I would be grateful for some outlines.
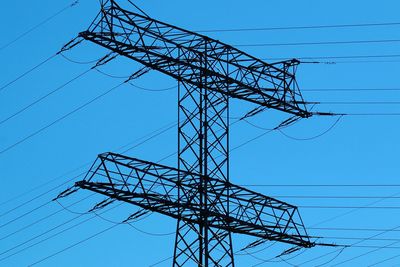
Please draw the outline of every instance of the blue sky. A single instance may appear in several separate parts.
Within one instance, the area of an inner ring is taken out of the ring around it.
[[[176,89],[155,93],[124,85],[82,110],[6,152],[0,155],[0,240],[0,266],[26,266],[113,225],[108,220],[119,222],[135,211],[135,207],[123,205],[70,230],[6,259],[1,259],[91,216],[86,214],[67,224],[76,214],[65,211],[56,203],[50,203],[11,223],[7,223],[51,200],[63,187],[36,199],[8,214],[3,214],[88,169],[77,167],[93,162],[99,152],[112,151],[127,144],[135,145],[140,138],[176,120]],[[231,153],[231,180],[238,184],[266,185],[279,184],[398,184],[399,116],[346,116],[341,119],[332,130],[318,138],[306,141],[293,140],[277,132],[273,132]],[[377,1],[254,1],[192,1],[134,1],[152,17],[192,30],[393,22],[398,20],[399,2],[395,0]],[[122,225],[43,262],[37,266],[148,266],[171,256],[173,252],[174,235],[153,236],[139,231],[168,234],[175,230],[175,222],[171,219],[154,214],[130,227]],[[345,101],[400,101],[400,91],[374,91],[310,92],[309,89],[398,88],[399,61],[389,62],[364,62],[334,59],[337,64],[301,64],[298,71],[298,81],[306,100],[326,102]],[[99,10],[98,0],[82,1],[0,52],[1,68],[0,86],[57,52],[64,44],[86,29]],[[0,125],[0,151],[8,147],[119,83],[121,79],[111,78],[93,70],[27,111]],[[234,45],[245,44],[400,39],[399,26],[349,28],[211,33],[212,37]],[[0,92],[0,121],[64,83],[90,68],[93,64],[75,64],[59,56]],[[365,228],[388,229],[398,227],[399,209],[373,209],[299,208],[306,226],[313,228]],[[260,58],[277,57],[304,57],[399,54],[398,42],[374,44],[242,47],[246,51]],[[2,6],[0,47],[73,1],[6,1]],[[365,266],[400,254],[399,249],[347,248],[338,256],[337,248],[316,247],[290,259],[294,254],[287,257],[289,263],[304,266],[332,266],[365,253],[370,253],[340,266]],[[254,186],[253,189],[271,196],[400,196],[400,187],[292,187]],[[310,229],[309,235],[325,237],[320,242],[350,244],[358,240],[334,239],[338,237],[366,238],[379,234],[376,238],[385,239],[364,241],[358,245],[399,247],[399,233],[393,232],[341,231]],[[156,161],[176,151],[176,129],[173,129],[129,151],[128,155],[152,161]],[[286,201],[301,206],[360,206],[369,205],[399,207],[397,199],[323,199],[281,198]],[[301,122],[284,130],[287,135],[298,138],[307,138],[319,135],[334,124],[337,118],[315,117]],[[397,105],[326,105],[316,106],[317,110],[350,113],[399,113],[400,109]],[[237,266],[251,266],[281,253],[287,246],[276,244],[270,247],[266,244],[254,255],[237,255]],[[68,58],[78,61],[93,61],[103,56],[106,51],[86,42],[65,54]],[[264,132],[244,122],[231,127],[231,147],[236,146]],[[159,73],[152,72],[135,81],[136,85],[157,90],[174,86],[177,82]],[[100,68],[106,73],[118,76],[128,76],[140,67],[136,64],[120,58]],[[276,127],[276,112],[266,112],[251,119],[252,124],[267,128]],[[102,197],[95,196],[70,208],[74,212],[85,212]],[[252,240],[245,237],[235,236],[234,250],[238,250]],[[53,216],[9,237],[5,236],[55,212]],[[55,181],[10,202],[4,202],[54,179]],[[243,108],[239,102],[233,102],[232,116],[240,116]],[[87,193],[62,200],[68,206]],[[54,231],[31,241],[30,239],[55,226]],[[263,265],[280,266],[290,265],[280,260]],[[394,266],[400,258],[394,258],[380,266]],[[162,163],[175,166],[176,160],[173,156]],[[302,263],[327,253],[331,254],[306,264]],[[156,266],[170,266],[169,260]]]

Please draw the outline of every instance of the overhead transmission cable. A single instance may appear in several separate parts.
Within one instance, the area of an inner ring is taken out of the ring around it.
[[[144,144],[149,141],[171,129],[171,123],[158,129],[137,139],[132,147],[131,144],[133,142],[116,149],[118,150],[125,149],[123,153],[124,153]],[[3,215],[7,214],[20,208],[24,206],[41,197],[50,193],[81,176],[87,172],[82,172],[74,177],[70,178],[58,185],[43,193],[42,193],[35,197],[11,209],[4,214]],[[81,169],[86,166],[87,166],[92,162],[87,162],[87,163],[69,172],[39,186],[34,188],[35,189],[48,185],[48,184],[65,176],[70,173],[74,172],[77,170]],[[5,204],[16,199],[17,198],[13,198],[1,204]],[[30,190],[21,195],[21,196],[25,195],[31,192],[33,190]],[[173,125],[177,125],[175,121]],[[129,149],[125,147],[130,146]]]
[[[7,235],[0,237],[0,241],[1,241],[8,238],[29,228],[58,214],[65,210],[67,208],[69,208],[77,204],[82,202],[87,199],[95,195],[97,193],[93,193],[93,194],[87,196],[69,205],[68,206],[58,210],[32,222],[20,228],[19,229],[9,233]]]
[[[46,219],[51,217],[60,212],[61,211],[56,212],[46,216],[43,218],[38,220],[33,223],[29,224],[28,226],[18,230],[6,236],[1,238],[0,240],[2,240],[23,230],[28,227],[33,226],[33,225]],[[56,189],[75,179],[85,173],[85,172],[76,176],[57,186],[34,198],[35,199],[36,199],[55,190]],[[166,127],[161,127],[160,129],[156,130],[158,133],[154,135],[150,135],[150,137],[139,143],[134,146],[135,147],[139,146],[161,134],[165,132],[164,130],[162,131],[158,131],[161,129]],[[35,210],[30,211],[26,214],[23,215],[23,217],[37,210],[38,208],[33,209]],[[142,232],[143,233],[149,233],[132,226],[132,225],[130,226],[134,228],[137,230]],[[30,202],[31,201],[28,201],[23,204],[18,206],[17,208],[26,204]],[[149,136],[149,134],[141,138],[139,138],[139,140],[143,139],[145,137]],[[76,203],[78,203],[82,201],[87,198],[84,198],[77,202]],[[68,208],[62,207],[66,210]],[[166,128],[170,130],[170,127]],[[48,203],[49,202],[44,203],[47,205]],[[69,206],[75,205],[75,203],[73,204]],[[44,205],[40,206],[38,207],[40,208]],[[124,145],[121,149],[125,147]],[[132,149],[131,147],[129,150]],[[86,163],[85,166],[87,165]]]
[[[132,147],[127,149],[126,151],[128,151],[141,145],[165,132],[167,130],[171,129],[171,127],[166,128],[166,130],[158,131],[161,129],[166,127],[162,127],[154,132],[158,132],[156,134],[152,134],[153,132],[138,139],[139,140],[140,140],[148,136],[150,136],[149,137],[139,143],[136,144]],[[71,179],[69,179],[61,184],[33,198],[33,200],[37,199],[49,193],[71,181],[74,180],[84,174],[85,172],[82,173],[76,176]],[[43,204],[26,213],[7,223],[6,225],[0,226],[0,228],[18,220],[30,214],[48,204],[50,203],[48,202],[47,202]],[[30,200],[23,203],[12,209],[12,211],[13,211],[31,202],[31,200]],[[124,146],[119,149],[122,149],[126,147],[127,146]],[[87,167],[88,164],[83,165]]]
[[[265,31],[288,30],[298,30],[315,29],[338,28],[345,28],[368,27],[391,26],[399,26],[400,22],[378,22],[376,23],[364,23],[346,24],[342,24],[320,25],[314,25],[296,26],[292,26],[270,27],[261,27],[241,28],[219,29],[211,29],[197,30],[197,32],[209,33],[216,32],[235,32],[258,31]]]
[[[240,47],[263,47],[284,46],[304,46],[325,45],[336,45],[357,44],[363,44],[384,43],[396,43],[400,42],[400,39],[383,39],[379,40],[360,40],[338,41],[327,41],[305,42],[301,42],[279,43],[269,43],[247,44],[237,44],[233,46]]]
[[[0,87],[0,92],[4,90],[8,87],[24,77],[35,70],[48,62],[57,56],[57,53],[52,55],[43,61],[33,67],[25,72],[18,76],[14,79],[4,85]]]
[[[111,226],[106,228],[103,230],[92,235],[73,244],[69,246],[50,255],[35,262],[28,265],[29,266],[33,266],[38,264],[62,253],[79,245],[87,241],[104,233],[114,228],[119,225],[111,225]]]
[[[390,261],[396,258],[400,257],[400,254],[395,255],[388,258],[386,258],[384,259],[369,265],[366,267],[370,267],[378,265],[388,261]]]
[[[79,1],[75,1],[73,2],[47,18],[19,35],[17,37],[1,46],[0,47],[0,51],[5,49],[16,42],[35,30],[42,26],[56,17],[60,15],[67,10],[76,6],[79,4]]]
[[[380,246],[374,247],[375,246],[370,246],[370,248],[374,248],[373,250],[369,251],[353,257],[340,262],[330,266],[333,266],[331,267],[342,265],[343,263],[347,263],[354,260],[358,259],[367,255],[378,251],[382,249],[391,249],[393,245],[400,243],[400,241],[396,241],[384,246]],[[364,247],[368,248],[368,246],[362,246],[350,245],[350,247]],[[399,248],[400,248],[400,247],[396,247]],[[362,242],[361,240],[360,242]]]
[[[0,151],[0,155],[1,155],[21,144],[33,137],[44,131],[49,128],[65,119],[88,106],[94,102],[107,95],[121,86],[127,82],[125,81],[111,88],[99,95],[87,102],[79,106],[73,110],[60,117],[59,118],[34,132],[14,143],[5,148]]]
[[[295,58],[301,60],[310,60],[331,59],[361,59],[382,58],[399,58],[400,54],[388,54],[378,55],[374,54],[376,55],[356,55],[336,56],[303,56],[297,57],[299,56],[293,57],[271,57],[261,59],[263,60],[268,60],[277,61],[286,60],[290,58]]]
[[[380,92],[385,91],[400,91],[400,88],[337,88],[315,89],[311,89],[305,88],[307,89],[301,89],[301,92],[351,92],[370,91],[376,91]]]
[[[175,85],[168,87],[156,89],[155,88],[151,88],[140,86],[132,82],[129,82],[130,85],[135,88],[138,89],[145,91],[156,92],[169,91],[178,88],[178,85]],[[97,68],[96,69],[97,71],[102,74],[108,77],[118,79],[123,79],[127,77],[128,76],[120,75],[115,75],[107,73]]]
[[[381,198],[390,199],[400,199],[400,196],[364,196],[366,195],[360,196],[352,196],[348,195],[344,196],[338,195],[273,195],[269,197],[278,198],[282,198],[301,199],[383,199]]]
[[[53,90],[47,93],[41,97],[9,116],[0,121],[0,125],[1,125],[34,106],[64,88],[68,85],[82,77],[97,67],[107,63],[115,57],[110,56],[113,54],[107,54],[107,55],[98,60],[96,64],[92,67],[88,69],[76,76],[61,85],[57,87]]]
[[[373,235],[356,242],[348,246],[349,247],[353,247],[363,242],[367,241],[372,238],[375,238],[384,234],[388,232],[390,232],[394,230],[398,230],[400,227],[400,226],[399,226],[389,229],[385,229],[385,230]],[[300,264],[302,265],[316,260],[339,251],[340,250],[336,250],[319,256],[309,260],[302,263]],[[350,259],[349,259],[339,263],[340,264],[333,265],[331,266],[335,266],[348,261],[356,259],[358,257],[354,257]]]
[[[80,43],[81,41],[82,43],[82,39],[78,40],[78,38],[75,38],[63,46],[60,50],[43,61],[23,73],[4,85],[0,87],[0,92],[4,90],[13,84],[32,72],[45,64],[54,58],[59,55],[63,52],[69,50]]]
[[[65,87],[69,84],[83,76],[88,73],[91,69],[90,69],[83,72],[77,76],[68,81],[60,86],[49,92],[44,95],[36,100],[27,105],[21,109],[17,111],[11,115],[1,120],[0,121],[0,125],[1,125],[12,119],[18,115],[24,112],[32,107],[37,104],[41,102],[50,96],[59,91]]]
[[[44,242],[61,234],[93,219],[97,217],[94,215],[90,217],[73,225],[66,228],[32,244],[8,255],[3,257],[4,258],[0,258],[0,262],[5,260],[22,252],[32,247]],[[0,253],[0,256],[6,254],[11,251],[22,246],[51,232],[62,227],[63,226],[80,218],[85,215],[89,214],[87,211],[86,213],[82,213],[62,223],[55,226],[49,230],[47,230],[27,240]],[[108,209],[101,213],[105,213],[123,204],[121,203]]]
[[[15,255],[15,253],[11,255],[10,255],[5,258],[1,259],[0,260],[1,261],[5,259],[10,257],[11,256]],[[0,255],[4,255],[3,254],[8,252],[9,251],[11,250],[8,250],[2,253],[0,253]],[[26,241],[23,243],[24,244],[27,242],[32,241],[30,240]],[[78,217],[82,215],[84,214],[80,214]],[[142,232],[147,233],[145,231]],[[18,246],[22,245],[21,244],[19,245]],[[15,247],[11,248],[14,249],[14,248]],[[36,238],[38,237],[33,237]]]
[[[400,187],[400,184],[243,184],[240,186],[247,187]]]
[[[32,209],[27,212],[26,212],[19,216],[6,222],[1,224],[0,227],[1,228],[5,227],[16,221],[17,221],[42,208],[50,204],[53,201],[47,201],[39,206]]]
[[[54,187],[32,198],[27,201],[26,201],[7,211],[0,214],[0,217],[2,217],[8,214],[13,212],[18,209],[19,209],[36,200],[56,190],[65,185],[76,178],[80,176],[81,174],[78,175],[71,179],[69,179],[61,184]]]
[[[168,124],[153,131],[139,138],[134,141],[120,147],[115,150],[120,150],[125,149],[129,147],[126,151],[128,151],[141,145],[160,135],[165,132],[165,128],[171,129],[171,124],[175,125],[178,122],[168,123]],[[61,175],[37,186],[23,193],[9,199],[1,203],[0,202],[0,206],[7,204],[15,200],[31,193],[43,187],[48,185],[53,182],[58,180],[91,164],[91,161],[88,162]],[[33,199],[34,200],[55,190],[75,179],[85,173],[85,172],[76,176],[72,179],[68,179],[63,182],[57,186],[39,195]],[[23,206],[32,201],[32,198],[31,200],[24,202]],[[144,142],[143,139],[147,139]]]

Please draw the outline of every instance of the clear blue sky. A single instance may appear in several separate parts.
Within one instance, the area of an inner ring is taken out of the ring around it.
[[[55,203],[51,203],[11,223],[7,223],[52,199],[61,189],[43,196],[8,214],[4,213],[84,171],[88,168],[75,169],[93,161],[100,152],[110,151],[129,143],[135,144],[139,138],[176,120],[176,91],[148,92],[126,85],[41,133],[0,155],[0,204],[57,177],[54,182],[10,202],[0,205],[0,266],[26,266],[113,225],[105,219],[119,222],[138,209],[126,204],[81,225],[7,259],[3,258],[90,217],[86,214],[67,224],[76,215],[63,210],[23,231],[19,229],[62,209]],[[231,180],[239,184],[398,184],[399,116],[344,116],[333,129],[321,137],[307,141],[292,140],[277,132],[271,133],[231,153]],[[134,1],[154,18],[192,30],[394,22],[398,20],[399,0],[374,1],[318,1],[260,1],[169,1]],[[148,266],[173,255],[174,235],[152,236],[125,225],[121,225],[93,239],[43,262],[37,266]],[[81,0],[77,6],[69,9],[0,52],[1,86],[58,51],[62,45],[86,29],[99,10],[98,0]],[[8,147],[115,85],[121,81],[92,71],[27,111],[0,125],[0,151]],[[298,71],[298,81],[301,89],[399,88],[399,61],[385,62],[380,58],[348,63],[346,59],[331,59],[338,64],[302,64]],[[400,26],[242,32],[230,33],[209,33],[212,37],[234,45],[241,44],[400,39]],[[91,64],[74,64],[61,57],[56,58],[0,92],[0,121],[91,67]],[[387,229],[399,227],[400,209],[358,209],[300,208],[306,226],[326,228],[368,228]],[[261,58],[276,57],[304,57],[400,54],[399,42],[386,43],[298,46],[243,47],[246,51]],[[0,47],[72,2],[67,0],[5,1],[2,6]],[[400,254],[400,249],[348,248],[335,258],[337,248],[317,247],[292,258],[296,253],[287,257],[289,263],[304,266],[331,266],[365,253],[371,253],[337,266],[365,266]],[[251,189],[273,196],[400,196],[400,187],[256,187]],[[400,247],[400,232],[339,231],[310,229],[309,235],[323,237],[320,241],[327,243],[351,244],[357,241],[336,238],[366,238],[379,234],[376,238],[385,239],[364,241],[358,245],[380,247],[387,246]],[[302,93],[308,101],[400,101],[400,91],[306,92]],[[127,155],[154,161],[176,151],[176,129],[173,129],[130,151]],[[362,206],[367,205],[400,207],[399,199],[323,199],[281,198],[286,201],[301,206]],[[312,137],[326,131],[337,118],[315,117],[301,122],[285,130],[285,134],[298,138]],[[316,106],[317,110],[356,113],[400,113],[399,105],[327,105]],[[140,230],[151,233],[172,233],[175,228],[175,221],[158,215],[152,215],[134,225]],[[256,249],[267,248],[251,256],[236,256],[237,266],[250,266],[275,256],[288,247],[276,244],[268,248],[269,243]],[[79,61],[93,61],[107,52],[89,43],[84,43],[65,54],[72,59]],[[236,146],[264,132],[245,123],[232,125],[231,147]],[[174,86],[176,81],[152,71],[135,82],[139,86],[156,89]],[[139,66],[126,60],[120,59],[101,68],[104,72],[118,76],[131,75]],[[276,126],[276,113],[266,112],[251,119],[255,125],[268,128]],[[94,196],[70,209],[75,212],[85,212],[102,197]],[[253,239],[235,236],[235,252]],[[259,266],[285,266],[289,264],[279,260]],[[380,266],[394,266],[400,262],[400,257],[385,262]],[[63,204],[68,205],[81,198],[84,194],[63,200]],[[243,106],[232,107],[232,115],[240,116]],[[28,240],[58,225],[55,230],[34,240]],[[306,261],[331,252],[327,256],[303,265]],[[177,164],[173,157],[162,162],[171,165]],[[156,266],[171,266],[170,259]]]

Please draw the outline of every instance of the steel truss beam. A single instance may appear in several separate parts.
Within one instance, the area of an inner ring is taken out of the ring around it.
[[[98,156],[98,159],[82,181],[75,183],[78,187],[96,192],[118,200],[127,202],[138,206],[142,208],[163,214],[173,218],[196,224],[201,223],[201,213],[207,212],[209,217],[209,224],[210,228],[223,229],[235,233],[244,234],[269,240],[283,242],[303,247],[312,247],[313,243],[309,239],[296,207],[284,202],[261,194],[223,180],[207,177],[214,190],[206,192],[210,200],[218,198],[229,203],[230,209],[229,213],[221,211],[215,201],[211,201],[207,210],[192,200],[205,193],[205,188],[201,193],[198,185],[201,178],[199,174],[186,172],[175,168],[113,153],[106,153]],[[224,192],[217,196],[215,192]]]
[[[297,85],[294,73],[299,62],[295,60],[286,61],[269,64],[231,46],[203,35],[193,32],[153,19],[142,14],[136,13],[123,9],[114,1],[109,1],[102,6],[102,10],[87,31],[80,33],[80,36],[97,44],[138,62],[152,69],[157,70],[178,80],[186,82],[198,87],[205,86],[198,83],[197,79],[191,78],[201,71],[208,76],[209,81],[206,89],[221,93],[236,98],[248,101],[264,107],[276,109],[302,117],[308,117],[312,115],[306,108],[304,101]],[[209,63],[206,68],[202,63],[202,58],[207,58]],[[228,83],[229,87],[224,86]]]

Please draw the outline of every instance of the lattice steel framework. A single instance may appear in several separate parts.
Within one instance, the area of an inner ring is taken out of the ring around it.
[[[178,168],[173,168],[112,153],[102,154],[83,181],[78,182],[77,186],[169,216],[177,219],[177,226],[173,266],[234,266],[234,260],[231,233],[237,233],[308,247],[314,246],[309,239],[296,207],[229,183],[229,99],[234,98],[251,102],[264,109],[275,109],[303,118],[311,116],[298,89],[295,77],[295,71],[299,62],[292,60],[269,64],[220,41],[158,21],[139,11],[133,12],[122,8],[113,0],[102,2],[100,12],[87,31],[80,33],[81,37],[142,64],[149,69],[156,70],[176,79],[179,85],[178,108],[179,112],[178,139]]]

